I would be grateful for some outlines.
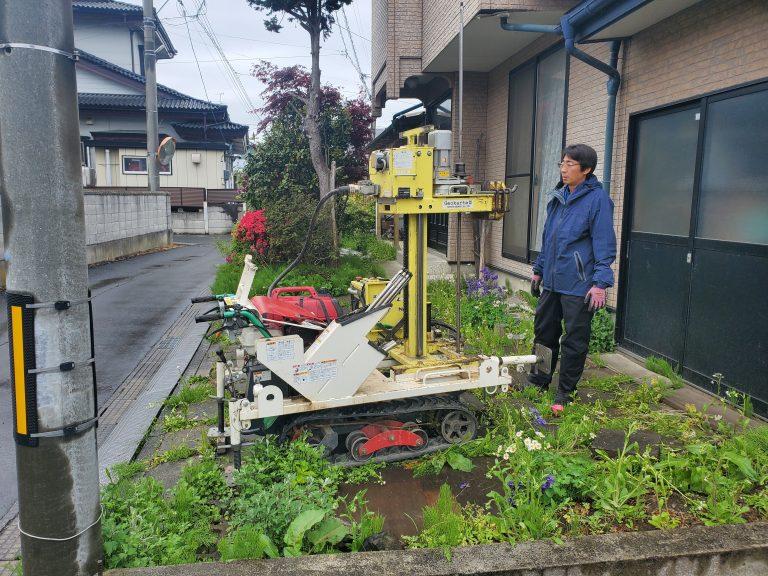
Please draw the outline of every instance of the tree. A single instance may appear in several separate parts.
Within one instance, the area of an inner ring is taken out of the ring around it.
[[[250,209],[265,209],[270,247],[266,259],[271,262],[284,262],[295,257],[304,240],[307,225],[319,195],[319,181],[309,154],[308,137],[303,129],[304,103],[294,97],[295,88],[309,85],[309,72],[301,66],[279,68],[267,63],[254,66],[253,74],[266,86],[262,94],[264,105],[259,110],[263,118],[258,127],[260,136],[247,157],[241,180],[242,195]],[[337,183],[342,184],[358,181],[364,176],[367,165],[367,146],[371,136],[369,128],[372,121],[370,108],[362,96],[346,101],[336,87],[321,85],[319,99],[320,105],[319,128],[323,138],[322,155],[326,162],[336,161],[338,168]],[[327,220],[315,229],[307,261],[320,262],[336,257],[331,249],[331,222]],[[343,203],[337,212],[341,222],[346,221]]]
[[[266,12],[268,17],[264,22],[266,29],[273,32],[278,32],[282,29],[281,19],[286,16],[290,22],[295,22],[310,35],[311,59],[311,69],[308,86],[296,86],[292,96],[305,104],[303,127],[308,140],[310,157],[317,178],[321,198],[329,194],[330,170],[328,162],[323,153],[323,140],[320,127],[321,101],[321,75],[319,61],[321,39],[327,38],[335,21],[334,15],[342,6],[349,5],[352,0],[246,0],[256,10]]]

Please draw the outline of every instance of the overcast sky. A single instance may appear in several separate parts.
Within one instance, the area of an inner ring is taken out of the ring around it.
[[[251,102],[258,108],[262,101],[260,96],[263,86],[251,74],[252,66],[260,60],[266,60],[278,66],[303,65],[309,68],[311,63],[308,33],[285,18],[283,30],[279,33],[267,32],[263,25],[264,15],[249,7],[245,0],[154,0],[155,8],[178,53],[173,59],[158,61],[158,82],[192,96],[226,104],[232,121],[251,126],[252,135],[259,117],[248,112],[247,100],[238,94],[234,82],[225,72],[221,59],[203,27],[207,23],[237,74]],[[339,26],[346,26],[342,13],[338,12],[337,22],[330,37],[321,44],[321,81],[337,86],[346,97],[355,97],[361,90],[361,80],[352,62],[353,52],[349,37]],[[371,51],[371,0],[355,0],[344,9],[362,70],[370,83]],[[377,123],[380,127],[388,125],[392,113],[410,104],[399,104],[392,102]],[[140,5],[142,0],[127,0]],[[199,63],[199,72],[195,59],[195,52]]]

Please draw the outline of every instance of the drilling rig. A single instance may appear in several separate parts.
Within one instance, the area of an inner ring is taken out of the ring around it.
[[[371,153],[369,160],[369,180],[335,189],[320,202],[310,223],[309,235],[325,201],[338,194],[357,193],[375,197],[379,212],[404,217],[403,268],[389,279],[364,278],[353,281],[349,289],[352,305],[346,312],[335,299],[309,286],[278,287],[280,281],[300,260],[305,250],[276,278],[265,295],[248,296],[257,267],[247,255],[236,294],[200,298],[192,301],[217,301],[213,309],[195,319],[199,322],[220,320],[238,345],[229,359],[220,351],[216,371],[219,423],[209,432],[222,446],[233,450],[235,464],[239,466],[241,448],[250,437],[275,433],[283,442],[302,437],[320,446],[333,461],[351,464],[412,458],[475,438],[478,428],[477,412],[484,404],[469,390],[506,391],[512,382],[511,370],[550,370],[551,350],[537,345],[531,355],[501,357],[463,352],[459,320],[454,326],[432,319],[427,296],[427,254],[428,216],[432,214],[471,214],[473,218],[500,219],[508,209],[510,192],[502,181],[479,185],[466,178],[461,163],[451,165],[452,132],[425,126],[401,133],[404,145]],[[225,402],[229,407],[228,423],[224,416]]]

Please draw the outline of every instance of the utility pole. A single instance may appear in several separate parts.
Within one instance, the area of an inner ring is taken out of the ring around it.
[[[153,7],[153,0],[143,0],[144,48],[144,59],[146,98],[147,136],[147,171],[150,191],[156,193],[159,189],[159,171],[157,161],[157,151],[159,143],[157,99],[156,68],[156,53],[155,40],[156,24]]]
[[[0,186],[7,271],[9,338],[17,465],[19,520],[23,566],[25,576],[90,576],[101,571],[102,546],[95,416],[96,405],[88,295],[83,191],[81,177],[79,126],[71,0],[3,0],[0,4],[0,87]]]

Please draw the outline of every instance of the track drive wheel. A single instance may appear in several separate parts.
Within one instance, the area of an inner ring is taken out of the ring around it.
[[[354,441],[360,438],[366,438],[365,434],[359,430],[354,430],[348,434],[345,441],[345,445],[347,450],[351,450],[352,445]]]
[[[454,410],[445,414],[441,422],[440,429],[443,439],[452,444],[456,444],[473,439],[477,431],[477,421],[474,415],[467,411],[463,410]]]
[[[409,431],[418,436],[422,439],[422,444],[417,446],[405,446],[409,451],[416,452],[420,451],[426,448],[429,443],[429,436],[427,432],[420,427],[414,422],[408,422],[403,424],[402,428]]]
[[[351,458],[357,462],[364,462],[368,460],[372,457],[373,453],[366,454],[362,454],[361,450],[363,446],[369,439],[363,435],[354,439],[351,443],[349,451],[350,451]]]

